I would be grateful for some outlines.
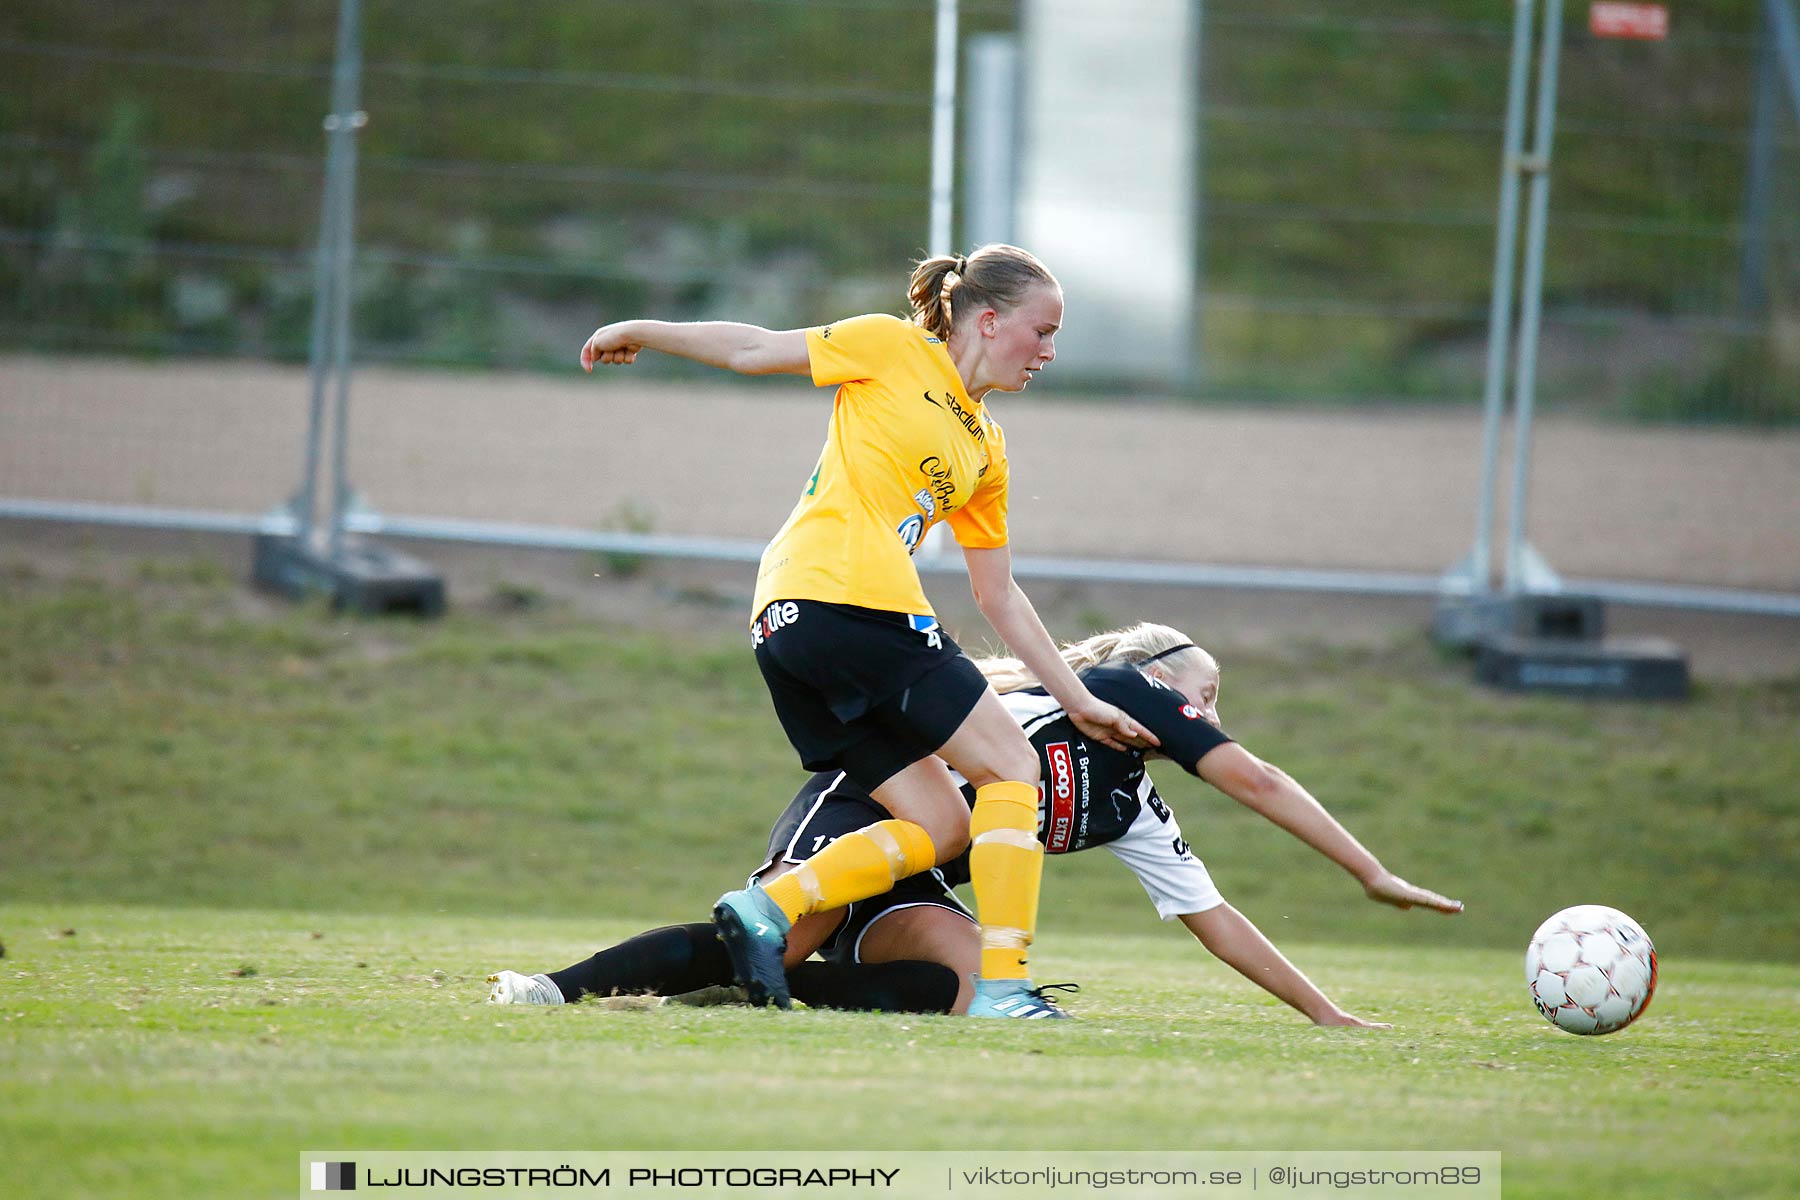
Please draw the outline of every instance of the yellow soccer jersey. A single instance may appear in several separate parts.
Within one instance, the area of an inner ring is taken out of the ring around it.
[[[920,615],[932,613],[910,556],[933,524],[947,519],[960,545],[993,549],[1007,544],[1007,466],[1002,432],[981,404],[970,399],[944,345],[920,327],[889,315],[866,315],[806,331],[812,377],[817,386],[839,385],[825,446],[814,474],[789,518],[763,553],[753,607],[754,614],[776,599],[810,599]]]

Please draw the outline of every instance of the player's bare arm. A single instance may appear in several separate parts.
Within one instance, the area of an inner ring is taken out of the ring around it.
[[[1424,907],[1451,914],[1462,911],[1462,902],[1415,886],[1394,875],[1291,776],[1234,743],[1213,750],[1201,759],[1197,770],[1203,779],[1339,864],[1359,881],[1369,899],[1403,908]]]
[[[1094,696],[1063,660],[1033,606],[1012,575],[1010,547],[963,548],[976,606],[1015,655],[1029,668],[1059,702],[1083,734],[1115,749],[1151,749],[1160,743],[1154,734],[1119,708]]]
[[[629,320],[600,327],[585,343],[580,357],[583,368],[591,373],[595,365],[630,365],[642,350],[649,349],[747,375],[808,374],[810,369],[804,330],[774,331],[750,324],[719,321],[683,323],[646,320]]]

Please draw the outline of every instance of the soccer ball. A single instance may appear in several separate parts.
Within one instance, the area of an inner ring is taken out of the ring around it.
[[[1545,921],[1533,935],[1525,954],[1525,974],[1531,997],[1538,1010],[1557,1027],[1573,1034],[1598,1035],[1621,1030],[1638,1018],[1648,1006],[1657,983],[1657,958],[1652,942],[1639,924],[1618,910],[1598,905],[1579,905],[1562,910]]]

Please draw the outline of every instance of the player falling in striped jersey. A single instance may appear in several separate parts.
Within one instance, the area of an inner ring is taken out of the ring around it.
[[[1224,901],[1145,769],[1145,754],[1116,750],[1085,738],[1021,662],[989,659],[979,664],[1037,750],[1046,782],[1039,828],[1050,854],[1106,847],[1135,872],[1162,919],[1178,919],[1216,956],[1320,1025],[1374,1026],[1331,1001],[1240,912]],[[1290,776],[1252,754],[1223,733],[1218,720],[1219,668],[1210,655],[1173,628],[1145,623],[1064,647],[1062,658],[1095,690],[1159,734],[1162,744],[1153,757],[1167,758],[1288,831],[1352,874],[1372,901],[1458,913],[1462,903],[1404,881],[1388,870]],[[966,857],[901,882],[889,892],[802,920],[790,933],[786,961],[795,994],[814,1005],[896,1011],[963,1011],[973,995],[966,981],[979,959],[979,937],[969,914],[950,889],[968,879]],[[560,972],[529,977],[506,971],[493,978],[495,1002],[559,1003],[591,994],[682,993],[727,982],[731,965],[707,924],[651,930]],[[759,878],[776,878],[883,811],[840,770],[815,774],[776,822]],[[825,961],[805,961],[815,949]]]

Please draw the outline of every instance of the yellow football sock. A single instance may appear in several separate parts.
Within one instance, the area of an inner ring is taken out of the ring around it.
[[[827,911],[889,890],[896,882],[933,866],[936,862],[934,845],[923,827],[908,821],[890,818],[841,837],[794,869],[765,885],[765,890],[792,922],[809,913]]]
[[[1026,950],[1034,936],[1045,848],[1037,838],[1039,795],[1036,785],[1005,780],[979,787],[971,821],[970,871],[981,929],[981,976],[986,979],[1026,979]]]

